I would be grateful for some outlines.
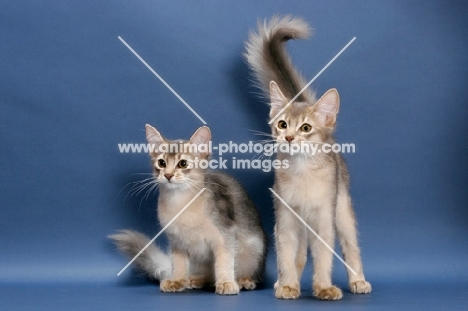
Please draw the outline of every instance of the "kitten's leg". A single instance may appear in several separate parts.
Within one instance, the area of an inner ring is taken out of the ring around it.
[[[338,300],[342,298],[342,291],[332,284],[331,278],[333,259],[333,253],[327,248],[325,244],[314,235],[310,234],[311,251],[313,258],[314,271],[313,280],[313,288],[314,296],[322,300]],[[317,217],[315,221],[316,227],[316,232],[323,240],[327,244],[333,249],[335,239],[333,221],[333,216],[329,211],[333,210],[331,206],[324,206],[317,210]]]
[[[299,241],[296,262],[296,266],[297,274],[299,281],[300,281],[303,271],[305,265],[307,261],[307,230],[308,230],[305,226],[301,226],[303,227],[303,230],[299,229],[298,238],[298,243]]]
[[[213,268],[213,264],[209,261],[204,262],[200,262],[193,260],[190,263],[190,271],[188,279],[188,288],[197,289],[214,284],[214,278],[212,274]]]
[[[235,243],[232,241],[220,241],[213,248],[215,263],[215,277],[216,281],[215,285],[217,294],[226,295],[234,295],[239,293],[239,287],[235,279],[235,255],[234,251],[235,247]],[[229,238],[224,237],[225,240]]]
[[[305,235],[301,234],[303,227],[290,210],[285,208],[282,203],[275,199],[276,216],[275,233],[275,240],[277,255],[278,280],[275,284],[275,297],[281,299],[295,299],[299,297],[300,293],[300,275],[297,274],[302,271],[303,266],[301,260],[298,261],[298,255],[299,246],[303,243],[302,239],[305,239]]]
[[[240,244],[239,251],[236,256],[236,278],[240,289],[251,290],[256,289],[256,284],[262,276],[264,270],[266,247],[261,231],[258,235],[250,234],[252,235],[238,237],[238,244]]]
[[[347,270],[349,282],[349,286],[352,293],[370,293],[372,289],[370,283],[366,281],[364,276],[360,252],[358,244],[357,235],[356,223],[351,201],[348,191],[345,189],[341,189],[338,197],[336,215],[336,223],[337,231],[342,250],[343,255],[346,262],[356,273],[356,275],[348,269]]]
[[[171,255],[172,265],[172,274],[170,279],[162,281],[160,285],[160,290],[164,292],[179,292],[185,289],[188,284],[187,280],[188,276],[188,257],[185,253],[172,249]]]

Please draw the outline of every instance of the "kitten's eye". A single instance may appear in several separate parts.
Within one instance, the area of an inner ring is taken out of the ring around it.
[[[158,161],[158,165],[160,168],[164,168],[166,167],[166,163],[163,159],[159,159]]]
[[[308,133],[306,132],[310,132],[312,128],[312,126],[306,123],[302,125],[301,128],[302,131]]]
[[[287,124],[284,120],[280,120],[278,123],[278,128],[282,129],[286,129],[287,128]]]
[[[177,166],[179,167],[177,168],[187,168],[188,164],[186,160],[183,160],[179,161]]]

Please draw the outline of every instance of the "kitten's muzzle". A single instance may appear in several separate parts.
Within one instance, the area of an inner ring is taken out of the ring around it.
[[[171,179],[174,175],[175,174],[171,174],[167,173],[168,174],[164,174],[164,175],[169,182]]]
[[[286,136],[285,139],[289,142],[290,142],[294,140],[294,137],[292,136]]]

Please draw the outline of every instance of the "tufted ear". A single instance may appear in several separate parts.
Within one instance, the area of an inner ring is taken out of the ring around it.
[[[322,123],[323,126],[330,127],[334,127],[336,123],[336,116],[339,110],[340,100],[339,95],[337,90],[333,88],[329,90],[315,103],[314,108],[314,114],[318,120]]]
[[[207,156],[209,153],[209,144],[211,140],[211,132],[208,126],[202,126],[194,133],[190,139],[190,144],[196,145],[197,147],[198,153],[203,157]]]
[[[276,82],[272,81],[270,83],[270,115],[269,113],[270,118],[274,118],[288,102],[288,101],[281,91],[279,87]]]
[[[150,148],[155,151],[158,150],[160,145],[164,143],[165,143],[165,141],[161,134],[155,128],[148,124],[147,123],[145,127],[146,131],[146,137],[148,144],[154,145],[154,148]]]

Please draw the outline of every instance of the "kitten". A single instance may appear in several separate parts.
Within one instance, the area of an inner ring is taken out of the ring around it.
[[[208,127],[204,126],[198,129],[188,141],[168,141],[153,127],[146,125],[146,136],[149,144],[154,144],[156,152],[150,154],[154,177],[152,182],[159,185],[158,218],[162,227],[168,224],[174,217],[202,188],[207,188],[165,231],[170,243],[170,255],[166,254],[152,243],[135,261],[137,269],[145,273],[149,278],[161,281],[160,288],[162,292],[178,292],[182,290],[214,285],[217,294],[228,295],[238,294],[240,289],[252,290],[261,279],[265,268],[266,248],[267,239],[261,225],[259,214],[243,188],[234,178],[222,173],[205,170],[195,165],[196,160],[205,160],[209,158],[209,153],[200,150],[208,145],[211,139],[211,133]],[[131,259],[151,240],[142,234],[131,230],[123,230],[111,236],[120,251]],[[170,144],[197,146],[198,150],[190,149],[168,152]]]
[[[269,22],[259,23],[257,32],[252,32],[247,43],[245,56],[261,88],[270,99],[270,115],[272,136],[278,144],[287,144],[291,147],[316,144],[319,148],[325,144],[333,144],[335,141],[333,137],[340,100],[336,89],[329,89],[320,99],[316,100],[314,92],[308,89],[283,111],[289,101],[297,95],[306,84],[302,77],[293,66],[284,46],[287,40],[308,37],[310,30],[307,24],[302,19],[286,16],[272,18]],[[345,261],[357,274],[348,271],[349,285],[352,293],[371,293],[371,284],[365,281],[357,238],[356,222],[349,192],[349,175],[344,161],[341,155],[336,153],[278,152],[277,157],[282,160],[287,159],[289,163],[289,169],[276,170],[274,189],[277,194],[329,245],[333,248],[336,229]],[[279,199],[275,197],[275,234],[277,257],[278,280],[275,284],[275,297],[283,299],[296,299],[300,294],[300,278],[307,259],[307,244],[310,247],[313,259],[314,272],[313,279],[313,292],[318,299],[335,300],[343,298],[341,290],[332,284],[331,279],[333,253],[307,229]]]

